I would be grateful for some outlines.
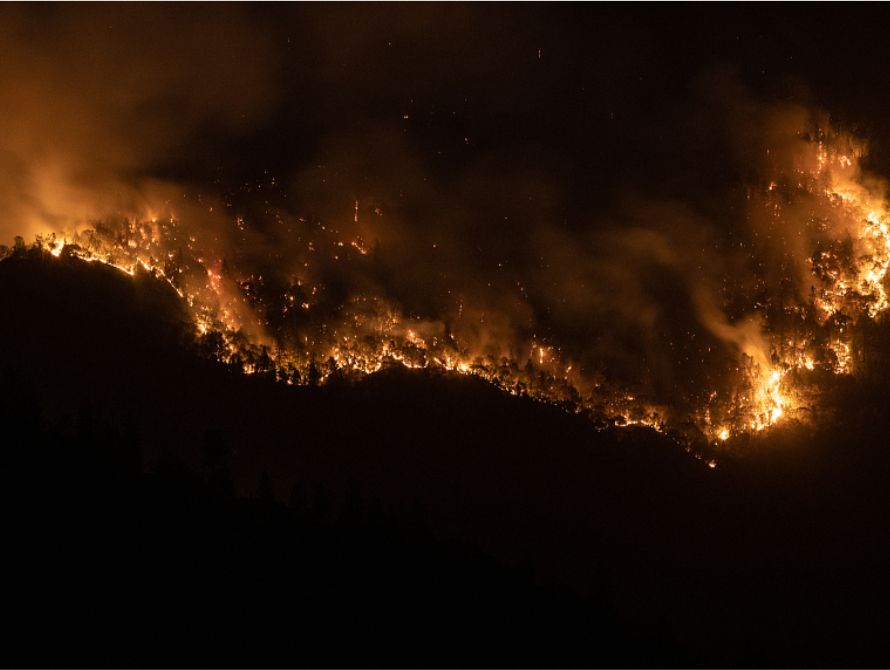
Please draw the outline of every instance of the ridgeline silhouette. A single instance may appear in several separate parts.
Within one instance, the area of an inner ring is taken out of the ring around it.
[[[11,665],[463,666],[468,665],[865,665],[881,658],[890,583],[886,574],[886,423],[890,408],[877,355],[873,374],[837,387],[829,422],[810,429],[793,423],[750,437],[746,446],[712,470],[668,437],[642,427],[605,430],[555,407],[500,393],[480,380],[431,371],[385,370],[356,383],[334,379],[321,386],[287,386],[264,374],[247,375],[205,357],[174,292],[146,274],[130,277],[104,266],[22,251],[0,262],[0,423],[3,427],[3,531],[11,566],[7,570],[9,607],[14,613],[5,648]],[[886,323],[874,324],[875,343],[887,342]]]

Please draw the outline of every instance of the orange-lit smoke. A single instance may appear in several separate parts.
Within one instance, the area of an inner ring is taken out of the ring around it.
[[[275,70],[270,45],[260,29],[242,11],[231,6],[216,7],[210,16],[186,6],[45,6],[41,8],[7,5],[0,10],[0,124],[5,128],[0,138],[0,238],[67,229],[99,216],[118,213],[150,218],[151,210],[165,207],[176,187],[157,188],[157,178],[194,151],[194,134],[226,135],[242,133],[259,123],[275,100],[273,82]]]

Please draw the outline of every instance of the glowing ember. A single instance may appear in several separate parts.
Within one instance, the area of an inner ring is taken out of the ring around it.
[[[794,174],[778,176],[752,198],[752,207],[772,222],[781,221],[786,201],[805,197],[815,214],[796,232],[807,242],[809,295],[764,291],[750,304],[762,313],[760,339],[741,356],[732,385],[707,389],[687,416],[655,401],[643,383],[631,387],[570,359],[549,335],[527,338],[520,355],[473,352],[446,320],[427,321],[404,312],[398,304],[362,289],[346,297],[330,290],[313,268],[328,262],[369,264],[375,256],[361,238],[342,238],[332,227],[309,221],[295,232],[302,244],[298,275],[275,280],[237,268],[185,233],[174,216],[96,223],[92,229],[37,238],[36,246],[55,258],[104,263],[132,276],[141,271],[172,286],[189,306],[196,333],[214,358],[248,374],[264,374],[289,384],[319,384],[371,374],[392,363],[413,369],[432,368],[480,377],[512,394],[525,396],[588,415],[598,426],[646,426],[659,430],[693,422],[711,446],[744,432],[764,430],[797,411],[801,396],[795,388],[800,373],[855,374],[856,362],[852,345],[857,322],[875,318],[890,306],[885,286],[890,262],[890,217],[882,202],[854,179],[858,174],[857,157],[844,140],[824,134],[813,141]],[[454,299],[456,324],[468,319],[463,299]],[[242,234],[246,224],[240,217],[232,222],[234,234]],[[476,316],[478,325],[487,327],[484,313]],[[359,204],[356,200],[354,219],[358,222]]]

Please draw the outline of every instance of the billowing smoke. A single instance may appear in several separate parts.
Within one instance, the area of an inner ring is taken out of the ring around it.
[[[799,100],[776,103],[748,92],[729,67],[709,62],[643,89],[634,67],[667,76],[641,28],[625,17],[592,27],[581,44],[571,15],[532,16],[539,8],[510,12],[472,5],[400,8],[371,6],[272,8],[166,6],[4,8],[0,31],[0,171],[0,236],[83,229],[110,216],[152,221],[147,238],[163,234],[171,217],[180,223],[158,262],[185,276],[184,266],[212,279],[236,326],[269,348],[361,339],[362,329],[393,333],[445,356],[451,348],[466,359],[511,360],[517,368],[555,370],[591,394],[606,377],[647,390],[656,402],[686,402],[690,408],[711,397],[744,352],[765,371],[775,353],[763,311],[774,299],[798,306],[830,280],[812,269],[814,249],[835,249],[849,226],[824,188],[853,193],[858,200],[880,198],[884,189],[857,174],[859,147],[849,146],[849,166],[825,115]],[[235,304],[243,293],[253,301],[250,309]]]
[[[199,144],[215,137],[243,134],[263,122],[276,99],[274,60],[269,40],[243,11],[226,6],[215,9],[211,19],[189,6],[144,7],[6,6],[0,24],[0,121],[4,129],[0,143],[0,170],[5,175],[0,190],[0,232],[4,237],[56,230],[107,212],[142,213],[147,206],[154,206],[151,182],[167,176],[180,164],[211,170],[212,165],[200,165],[193,155]]]

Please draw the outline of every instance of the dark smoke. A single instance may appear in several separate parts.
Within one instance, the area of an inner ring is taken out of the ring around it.
[[[536,347],[550,346],[581,375],[607,374],[647,385],[663,396],[706,394],[717,382],[712,378],[742,351],[762,361],[768,356],[751,298],[763,285],[777,286],[791,272],[800,291],[807,289],[808,241],[777,231],[793,248],[762,239],[776,230],[752,212],[751,197],[777,174],[791,172],[806,143],[804,135],[826,125],[798,83],[787,83],[782,100],[751,90],[725,61],[676,52],[667,57],[656,33],[631,14],[454,5],[400,7],[363,4],[256,10],[248,6],[5,6],[0,23],[0,172],[0,232],[4,238],[85,226],[105,216],[177,216],[211,266],[225,257],[239,275],[287,284],[307,273],[326,287],[332,304],[356,295],[377,295],[385,307],[413,319],[422,338],[452,333],[476,354],[511,357],[523,365]],[[308,252],[307,241],[319,224],[375,249],[372,260],[346,263]]]

